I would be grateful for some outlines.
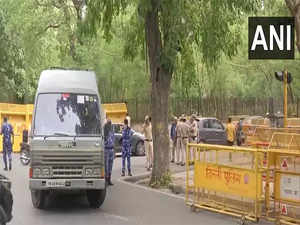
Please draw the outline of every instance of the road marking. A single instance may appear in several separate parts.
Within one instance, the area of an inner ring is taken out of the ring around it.
[[[117,219],[128,222],[130,220],[128,218],[117,215],[106,213],[104,212],[103,214],[108,217],[110,218]]]
[[[176,195],[174,194],[169,193],[156,189],[152,189],[154,188],[147,187],[126,181],[121,178],[117,180],[120,181],[118,182],[129,185],[133,187],[135,187],[148,191],[150,191],[158,193],[169,196],[170,197],[176,198],[181,200],[185,200],[185,197]]]

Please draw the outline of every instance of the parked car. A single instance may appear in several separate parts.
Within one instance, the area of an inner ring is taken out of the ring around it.
[[[0,224],[3,225],[11,221],[12,217],[12,213],[13,199],[11,191],[11,183],[7,178],[0,174]]]
[[[214,144],[223,145],[227,145],[227,136],[225,127],[223,125],[218,119],[214,118],[199,118],[198,121],[198,142],[201,143]]]
[[[132,155],[140,156],[144,156],[145,154],[144,137],[145,136],[140,133],[132,129],[133,133],[133,135],[131,139],[132,153]],[[121,148],[121,144],[122,130],[123,124],[112,124],[114,132],[115,132],[115,153],[120,153],[122,149]]]

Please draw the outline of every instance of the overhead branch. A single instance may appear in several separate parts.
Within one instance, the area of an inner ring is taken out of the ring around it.
[[[38,35],[35,36],[39,36],[46,32],[50,29],[57,29],[63,24],[49,24],[48,26],[43,29],[43,30],[36,34]]]
[[[45,33],[48,29],[54,29],[59,28],[61,24],[50,24],[44,29]]]

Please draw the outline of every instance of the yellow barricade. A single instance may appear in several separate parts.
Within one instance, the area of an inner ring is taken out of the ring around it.
[[[295,127],[293,128],[272,128],[266,127],[258,126],[254,128],[251,133],[246,134],[246,140],[245,145],[259,148],[260,147],[265,148],[269,147],[271,141],[274,134],[277,133],[286,134],[293,133],[300,134],[300,129]]]
[[[195,144],[188,144],[187,164],[194,164],[192,172],[188,166],[187,166],[186,203],[194,208],[202,208],[221,213],[232,215],[254,221],[258,221],[261,216],[262,211],[261,204],[264,200],[263,196],[262,177],[262,166],[263,152],[258,152],[258,149],[232,147],[215,145]],[[190,159],[190,152],[193,152],[193,160]],[[190,180],[190,176],[193,176],[193,180]]]
[[[289,225],[294,224],[300,224],[300,149],[296,150],[269,149],[269,154],[274,160],[274,166],[269,168],[269,174],[274,174],[274,194],[265,193],[269,203],[266,208],[267,208],[269,212],[269,216],[273,216],[276,220],[276,224],[285,224]]]
[[[289,128],[290,127],[300,128],[300,118],[287,118],[287,122]]]
[[[273,148],[266,149],[233,147],[201,144],[188,144],[186,157],[187,168],[186,173],[186,193],[185,202],[194,210],[201,208],[250,220],[257,221],[261,218],[267,219],[274,222],[274,224],[285,224],[289,225],[300,224],[300,149],[294,144],[277,149]],[[286,134],[291,139],[298,140],[298,134]],[[282,138],[282,134],[275,134]]]
[[[6,117],[8,118],[9,122],[13,127],[14,131],[13,150],[15,152],[20,152],[20,144],[22,141],[23,130],[27,129],[29,132],[31,128],[32,115],[34,108],[34,104],[16,104],[0,103],[0,124],[2,124],[3,118]],[[125,103],[114,103],[110,104],[102,104],[107,117],[111,119],[113,123],[123,123],[127,113],[127,108]],[[2,152],[2,138],[0,138],[0,152]]]
[[[13,127],[14,131],[13,150],[15,152],[19,152],[20,150],[20,144],[22,141],[23,130],[25,129],[29,130],[31,125],[32,115],[33,109],[33,105],[12,104],[4,103],[0,103],[0,120],[2,125],[3,118],[6,117],[8,118],[9,122]],[[2,153],[2,137],[0,137],[0,150]]]

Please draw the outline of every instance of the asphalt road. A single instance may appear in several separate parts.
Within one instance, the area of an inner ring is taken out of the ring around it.
[[[100,209],[90,209],[84,196],[76,195],[59,195],[51,197],[46,210],[39,210],[32,207],[28,183],[28,168],[21,165],[17,155],[14,155],[13,170],[9,172],[0,171],[2,173],[11,179],[12,183],[12,189],[14,197],[13,218],[10,225],[81,225],[85,224],[92,225],[144,225],[183,224],[211,225],[222,224],[237,224],[238,220],[234,218],[205,211],[194,213],[184,204],[184,200],[179,197],[162,193],[121,181],[120,176],[121,158],[116,158],[114,166],[114,186],[109,188],[105,202]],[[132,162],[134,175],[145,173],[144,165],[145,161],[145,157],[134,157]]]

